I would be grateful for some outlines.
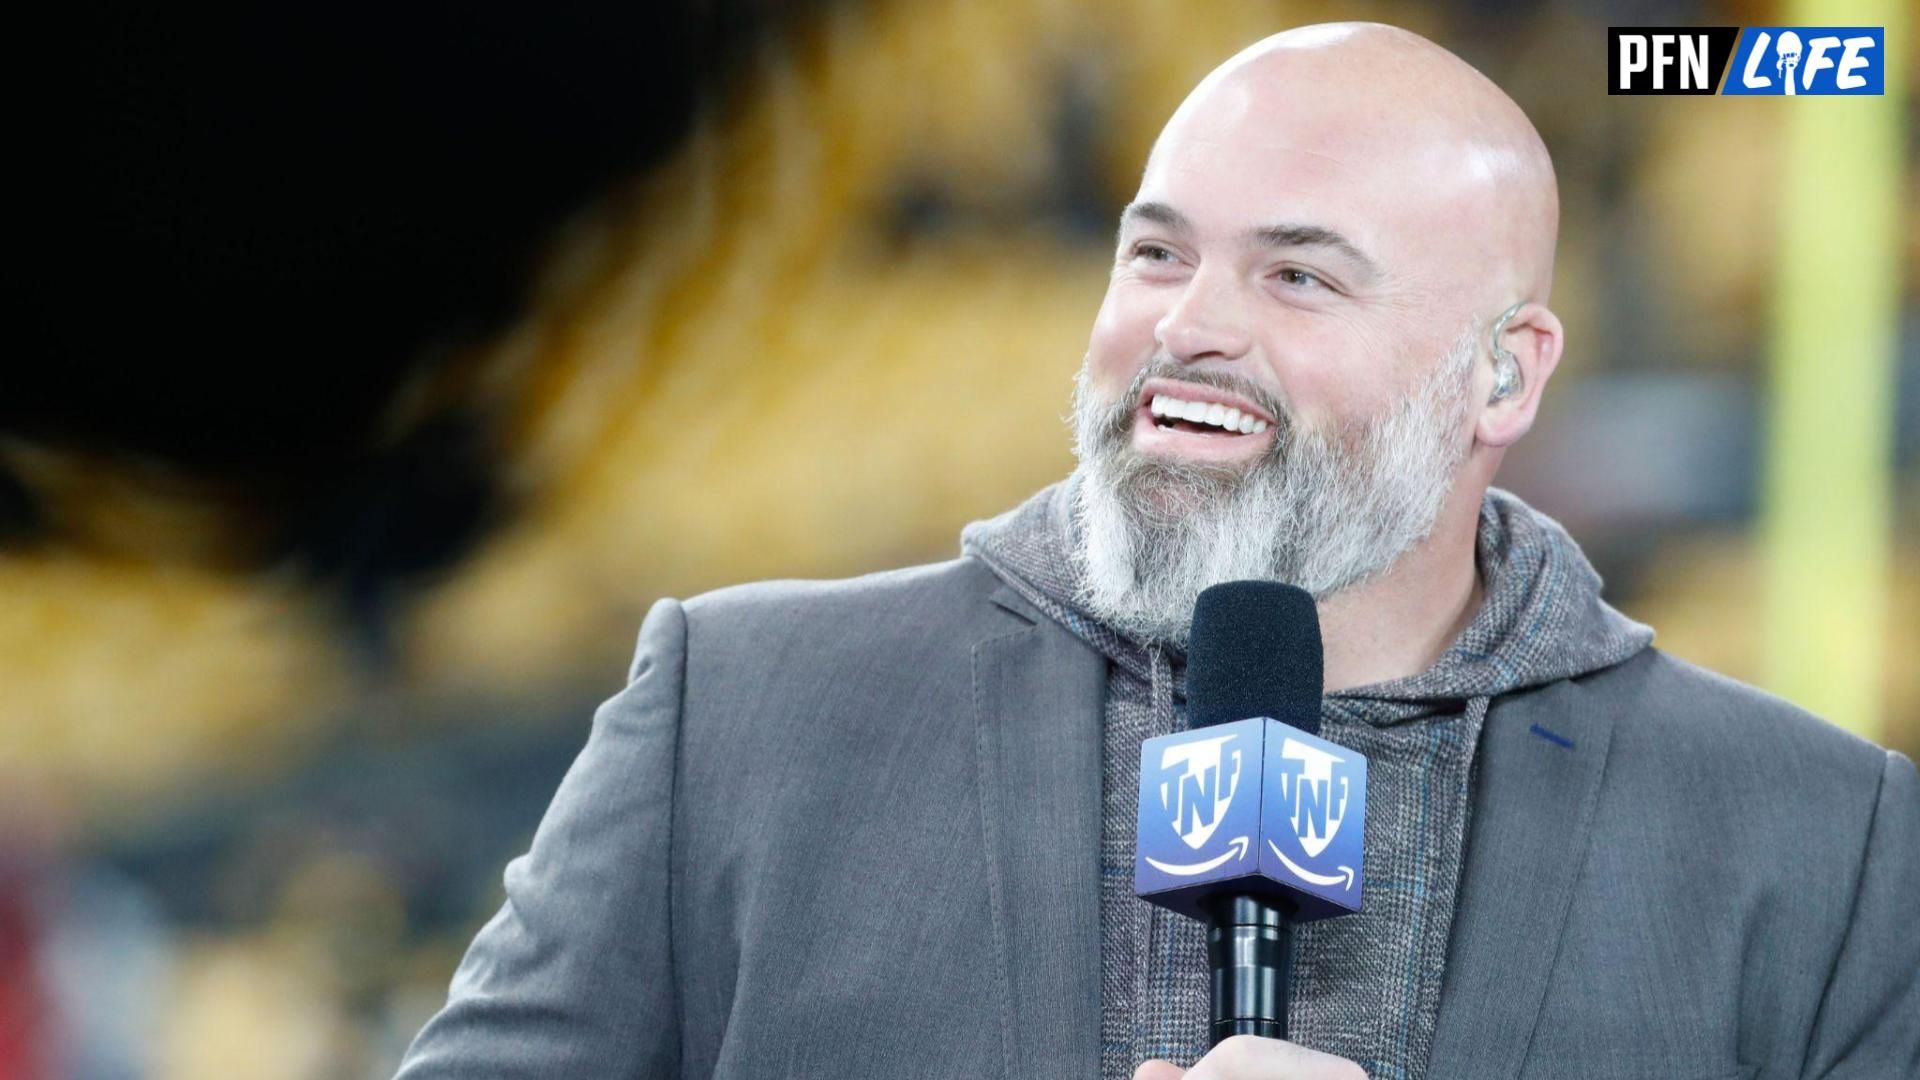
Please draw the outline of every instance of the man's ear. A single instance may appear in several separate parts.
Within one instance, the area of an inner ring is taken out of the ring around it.
[[[1525,303],[1506,322],[1497,339],[1485,341],[1484,365],[1474,384],[1487,390],[1475,427],[1476,442],[1495,448],[1504,448],[1514,443],[1531,428],[1545,385],[1558,364],[1563,348],[1563,327],[1557,316],[1543,304]],[[1518,387],[1505,398],[1491,397],[1501,365],[1507,361],[1492,351],[1497,348],[1509,353],[1518,374]]]

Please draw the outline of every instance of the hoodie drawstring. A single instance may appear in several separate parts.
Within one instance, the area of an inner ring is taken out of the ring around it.
[[[1173,704],[1173,682],[1171,662],[1162,646],[1156,644],[1150,647],[1149,656],[1151,691],[1150,697],[1153,714],[1161,723],[1157,729],[1169,732],[1177,730],[1177,720]]]

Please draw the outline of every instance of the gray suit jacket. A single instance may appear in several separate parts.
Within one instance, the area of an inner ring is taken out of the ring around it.
[[[476,939],[454,978],[449,1002],[411,1047],[401,1077],[1097,1077],[1099,748],[1106,661],[968,559],[841,582],[760,584],[654,606],[643,625],[628,687],[604,705],[527,852],[506,868],[507,903]],[[1430,1076],[1481,1078],[1891,1078],[1920,1076],[1920,797],[1913,765],[1764,694],[1649,650],[1614,668],[1496,700],[1487,719]],[[1530,732],[1535,722],[1571,740],[1569,747]]]

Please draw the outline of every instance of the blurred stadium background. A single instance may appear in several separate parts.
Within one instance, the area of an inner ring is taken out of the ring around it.
[[[1424,32],[1483,68],[1532,114],[1557,158],[1565,207],[1556,295],[1571,343],[1536,430],[1511,457],[1502,482],[1566,522],[1604,573],[1613,602],[1656,627],[1667,650],[1768,687],[1912,755],[1920,742],[1920,359],[1916,331],[1912,43],[1899,5],[1698,4],[1685,10],[1699,24],[1887,24],[1889,96],[1880,101],[1605,97],[1605,26],[1671,23],[1682,9],[1656,4],[1158,2],[1154,0],[684,0],[521,11],[467,5],[277,6],[220,15],[166,8],[69,14],[14,41],[43,68],[27,98],[24,288],[0,395],[0,1078],[384,1077],[432,1009],[603,699],[619,687],[640,617],[652,599],[768,576],[836,576],[952,556],[961,524],[1004,508],[1071,467],[1062,415],[1110,258],[1111,231],[1159,125],[1199,75],[1246,43],[1284,26],[1335,18],[1379,18]]]

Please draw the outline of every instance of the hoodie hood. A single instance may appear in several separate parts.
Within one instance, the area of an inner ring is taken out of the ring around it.
[[[1650,645],[1653,631],[1609,606],[1601,597],[1602,581],[1571,536],[1558,524],[1506,491],[1490,489],[1482,502],[1475,553],[1483,586],[1483,602],[1470,623],[1429,669],[1415,676],[1338,691],[1330,699],[1433,704],[1483,699],[1592,672],[1622,663]],[[967,525],[961,536],[961,553],[976,557],[1022,596],[1119,665],[1157,687],[1170,676],[1172,696],[1183,697],[1184,657],[1171,647],[1140,642],[1108,628],[1079,604],[1080,576],[1073,554],[1080,546],[1070,478],[1041,490],[1021,505],[997,517]]]

